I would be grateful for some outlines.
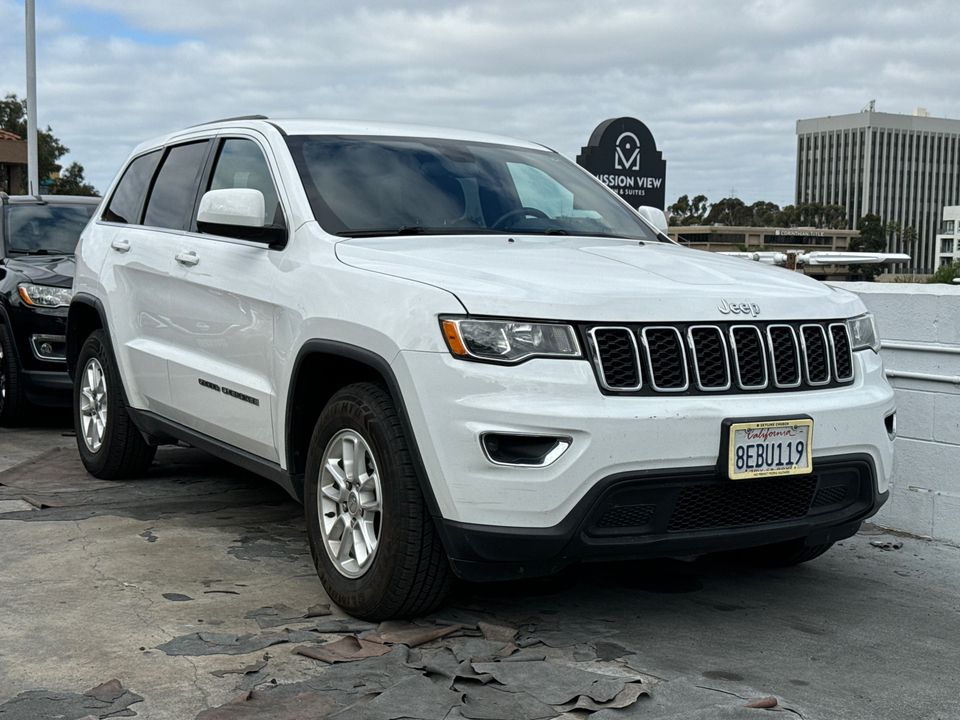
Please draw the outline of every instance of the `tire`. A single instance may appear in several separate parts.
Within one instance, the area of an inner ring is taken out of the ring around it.
[[[4,324],[0,324],[0,427],[17,427],[26,421],[32,407],[26,398],[17,363],[17,357],[13,339],[8,327]]]
[[[133,478],[142,475],[152,462],[157,448],[148,445],[128,414],[117,367],[112,354],[106,344],[103,330],[96,330],[86,340],[80,351],[74,383],[74,422],[79,452],[83,463],[89,473],[100,479],[115,480]]]
[[[332,397],[318,419],[309,445],[305,478],[305,515],[311,551],[321,581],[331,600],[356,618],[373,621],[427,614],[443,603],[453,580],[448,560],[427,509],[407,442],[392,398],[384,387],[371,383],[359,383],[343,388]]]
[[[733,553],[733,557],[742,562],[760,567],[787,567],[810,561],[824,554],[832,547],[833,543],[828,543],[809,546],[805,544],[804,538],[784,542],[740,550]]]

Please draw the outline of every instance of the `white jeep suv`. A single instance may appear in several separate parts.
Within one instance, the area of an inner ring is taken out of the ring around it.
[[[418,127],[252,117],[197,126],[139,145],[109,190],[101,210],[82,234],[68,322],[68,360],[74,379],[78,445],[85,467],[98,478],[126,478],[146,471],[157,445],[182,440],[268,477],[304,504],[312,554],[329,597],[358,618],[379,619],[427,612],[442,602],[453,576],[478,581],[550,574],[571,562],[740,550],[769,563],[790,564],[811,559],[854,531],[887,500],[895,430],[893,392],[884,378],[873,321],[858,298],[789,271],[679,247],[660,231],[662,212],[637,213],[580,167],[542,146],[489,135]]]

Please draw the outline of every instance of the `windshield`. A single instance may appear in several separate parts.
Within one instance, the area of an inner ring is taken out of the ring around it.
[[[10,204],[5,207],[6,243],[8,253],[56,254],[73,254],[82,231],[98,206],[94,204],[61,205],[45,204]]]
[[[557,153],[490,144],[431,139],[329,136],[290,136],[287,141],[319,224],[329,233],[349,237],[422,233],[433,234],[507,233],[605,236],[657,241],[656,234],[596,180]]]

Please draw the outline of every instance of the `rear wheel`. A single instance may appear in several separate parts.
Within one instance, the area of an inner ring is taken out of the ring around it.
[[[360,383],[345,387],[333,396],[319,418],[309,445],[305,482],[305,512],[311,549],[319,577],[331,599],[355,617],[374,621],[425,614],[442,604],[452,581],[449,565],[423,497],[406,439],[393,400],[384,387],[371,383]]]
[[[17,364],[14,343],[8,327],[4,324],[0,324],[0,427],[15,427],[24,422],[31,407],[26,397]]]
[[[108,347],[102,330],[96,330],[89,336],[80,351],[74,383],[74,421],[79,452],[85,468],[94,476],[103,479],[125,479],[142,475],[152,462],[157,448],[148,445],[132,422],[127,411],[116,365]]]

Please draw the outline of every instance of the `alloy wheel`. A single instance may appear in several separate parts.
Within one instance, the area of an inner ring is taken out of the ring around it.
[[[318,508],[324,546],[329,557],[341,574],[351,578],[361,577],[369,568],[378,550],[381,531],[382,497],[379,472],[374,454],[366,440],[356,430],[341,430],[329,441],[322,457],[319,476]]]
[[[107,411],[107,395],[106,380],[102,366],[96,358],[91,358],[87,363],[82,372],[80,390],[80,417],[83,441],[90,452],[95,453],[102,447],[108,418]]]

